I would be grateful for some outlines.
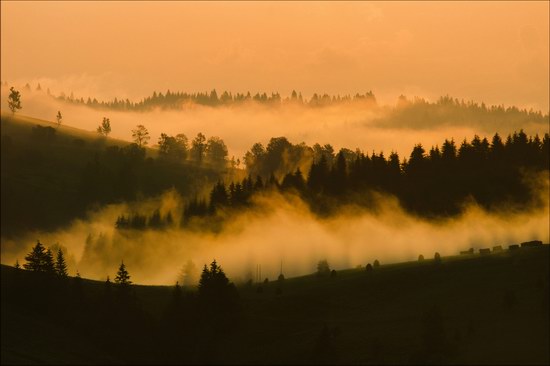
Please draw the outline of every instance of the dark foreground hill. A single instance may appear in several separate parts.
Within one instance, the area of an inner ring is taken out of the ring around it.
[[[153,286],[133,286],[126,295],[118,287],[100,282],[71,278],[64,282],[2,265],[1,364],[166,363],[224,363],[265,364],[297,363],[392,364],[549,364],[549,245],[539,247],[500,252],[444,258],[439,262],[429,259],[423,261],[380,266],[368,271],[364,269],[352,269],[325,276],[314,275],[265,283],[238,286],[238,307],[229,309],[200,302],[194,292],[186,288],[181,295],[173,287]]]

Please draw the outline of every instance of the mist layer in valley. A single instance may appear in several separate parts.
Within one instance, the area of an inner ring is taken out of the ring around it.
[[[435,220],[422,219],[404,211],[396,199],[389,196],[378,196],[377,210],[367,210],[347,205],[329,217],[321,219],[310,211],[306,203],[291,194],[267,193],[254,197],[256,209],[227,213],[220,230],[206,231],[175,225],[158,230],[117,230],[114,225],[118,217],[132,211],[152,212],[158,206],[162,215],[175,214],[174,223],[180,223],[178,215],[190,197],[182,197],[173,191],[166,192],[162,197],[106,206],[89,212],[87,218],[73,221],[64,229],[51,232],[31,232],[16,238],[2,239],[2,264],[24,263],[24,257],[37,240],[53,249],[65,249],[72,275],[77,271],[84,277],[103,279],[113,275],[123,259],[135,282],[146,284],[172,284],[177,281],[193,285],[203,265],[216,259],[234,281],[255,279],[257,266],[261,265],[263,278],[276,279],[282,267],[285,276],[296,276],[313,273],[319,260],[327,259],[332,268],[341,269],[364,265],[377,259],[383,263],[416,260],[420,254],[430,259],[437,250],[443,256],[457,254],[460,250],[510,244],[536,239],[548,242],[548,174],[538,183],[542,204],[532,209],[519,211],[507,210],[488,212],[471,203],[457,217]],[[151,134],[153,146],[160,133],[194,135],[199,132],[223,138],[229,149],[229,156],[241,157],[256,142],[266,142],[274,136],[284,136],[296,143],[331,143],[337,151],[341,147],[357,148],[368,153],[372,151],[397,152],[403,159],[419,141],[427,147],[451,138],[458,142],[476,134],[490,136],[496,132],[504,136],[522,128],[526,133],[543,135],[548,132],[548,114],[509,112],[497,109],[481,115],[472,112],[467,105],[443,99],[436,104],[418,100],[410,102],[402,98],[396,106],[380,106],[375,103],[338,103],[318,108],[288,103],[272,107],[253,102],[230,106],[212,107],[190,104],[176,110],[155,110],[138,112],[97,109],[56,99],[41,91],[22,90],[22,114],[53,121],[58,110],[63,112],[63,124],[93,131],[105,116],[111,119],[112,137],[131,141],[131,131],[138,124],[144,124]],[[2,86],[2,109],[5,110],[7,86]]]
[[[337,151],[341,148],[359,149],[367,153],[372,151],[389,153],[394,151],[404,158],[410,152],[415,144],[420,143],[427,147],[439,144],[446,138],[453,138],[458,142],[476,135],[493,135],[497,133],[504,137],[513,132],[522,129],[529,135],[544,135],[548,130],[548,112],[522,113],[513,108],[496,107],[482,112],[463,101],[456,101],[450,98],[441,98],[439,102],[430,103],[418,98],[396,98],[396,105],[383,105],[367,102],[333,103],[320,107],[290,103],[284,103],[276,107],[253,102],[224,106],[212,107],[189,103],[174,110],[162,110],[158,108],[142,112],[95,108],[58,99],[44,91],[45,86],[38,92],[32,88],[20,88],[23,108],[19,114],[53,121],[58,111],[63,112],[63,124],[94,132],[105,116],[110,119],[112,128],[111,137],[131,141],[131,131],[140,123],[147,128],[151,136],[151,145],[155,144],[162,132],[172,136],[182,133],[191,138],[200,132],[208,136],[220,136],[228,147],[230,157],[241,160],[248,149],[256,142],[266,143],[271,137],[284,136],[295,143],[304,142],[309,145],[330,143]],[[1,109],[7,111],[8,86],[2,85]]]
[[[233,281],[242,282],[256,278],[256,268],[261,265],[261,278],[276,279],[282,266],[283,274],[288,277],[310,274],[315,271],[318,261],[326,259],[331,267],[337,270],[367,265],[377,259],[383,264],[416,260],[420,254],[431,259],[436,251],[443,256],[458,254],[462,250],[512,244],[528,240],[549,241],[548,220],[548,180],[542,185],[541,199],[545,201],[543,206],[530,211],[489,213],[474,205],[469,205],[461,216],[450,219],[427,220],[405,213],[394,198],[383,196],[378,197],[379,209],[374,213],[351,207],[342,208],[339,213],[327,219],[320,219],[311,213],[300,199],[292,195],[269,194],[257,196],[256,201],[261,210],[249,210],[234,214],[217,233],[171,227],[160,230],[121,231],[116,229],[114,223],[119,215],[127,213],[129,209],[151,210],[160,204],[162,215],[176,211],[182,204],[181,198],[172,190],[156,200],[145,201],[130,207],[126,204],[112,205],[90,213],[88,220],[77,220],[67,229],[49,233],[34,232],[15,240],[3,240],[2,245],[2,263],[11,264],[22,260],[38,238],[46,246],[65,250],[71,274],[78,272],[84,277],[104,280],[109,276],[113,277],[122,259],[135,282],[143,284],[172,284],[178,281],[187,285],[194,285],[202,267],[216,258]]]

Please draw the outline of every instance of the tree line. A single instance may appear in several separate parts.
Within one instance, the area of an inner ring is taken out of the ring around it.
[[[490,141],[477,135],[470,141],[464,140],[459,146],[452,140],[446,139],[441,146],[435,146],[428,151],[420,144],[416,145],[407,159],[401,160],[398,154],[393,152],[386,158],[383,152],[369,154],[342,148],[336,155],[331,145],[309,147],[304,144],[293,145],[284,137],[272,138],[266,149],[259,143],[255,144],[244,158],[249,175],[241,181],[227,185],[220,181],[213,187],[207,200],[195,198],[185,207],[184,218],[214,215],[218,209],[228,207],[240,207],[248,205],[254,193],[268,189],[276,189],[283,192],[291,191],[299,194],[317,214],[327,214],[343,204],[354,204],[369,208],[375,204],[370,192],[377,191],[395,195],[407,210],[427,217],[455,215],[460,213],[466,200],[471,199],[489,210],[495,210],[507,205],[526,207],[537,199],[537,194],[527,179],[530,172],[548,171],[550,166],[549,135],[545,134],[542,140],[537,136],[528,136],[521,130],[510,135],[504,140],[496,133]],[[300,169],[309,158],[311,162],[307,176]],[[292,169],[281,177],[276,176],[284,167]]]
[[[103,283],[85,280],[78,274],[73,277],[68,276],[65,267],[62,275],[50,269],[49,249],[38,241],[26,257],[27,262],[21,268],[17,262],[14,272],[10,272],[2,286],[2,305],[20,312],[33,321],[41,318],[40,327],[53,325],[70,333],[74,344],[81,342],[101,351],[100,355],[82,355],[100,364],[109,363],[158,363],[162,364],[206,362],[215,358],[216,348],[239,326],[241,319],[241,308],[238,290],[215,260],[204,266],[196,291],[183,290],[177,282],[170,293],[159,297],[160,312],[154,317],[144,306],[142,302],[144,287],[133,285],[127,265],[122,260],[112,283],[109,276]],[[25,331],[33,331],[35,324],[29,323]]]
[[[193,104],[214,107],[243,104],[249,102],[253,102],[271,106],[279,106],[285,104],[294,104],[312,107],[320,107],[333,105],[341,103],[360,102],[366,102],[375,105],[377,100],[371,90],[364,94],[358,93],[354,95],[330,95],[326,93],[321,94],[315,93],[308,99],[303,97],[301,93],[293,90],[289,96],[283,98],[277,91],[269,94],[265,92],[253,94],[249,92],[243,93],[234,93],[226,91],[220,94],[214,89],[209,92],[198,92],[194,93],[180,92],[172,92],[168,90],[164,93],[154,91],[152,95],[146,97],[137,102],[124,99],[115,98],[109,101],[99,101],[95,98],[75,98],[72,94],[68,97],[62,92],[56,99],[72,103],[85,105],[93,108],[119,110],[125,110],[144,111],[156,108],[167,109],[182,109],[187,104]]]

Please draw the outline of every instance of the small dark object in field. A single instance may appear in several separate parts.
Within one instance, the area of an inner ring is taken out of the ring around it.
[[[482,255],[486,255],[491,253],[491,250],[488,248],[481,248],[480,250],[479,248],[479,253]]]
[[[434,256],[434,260],[436,263],[440,263],[441,261],[441,257],[439,253],[437,251]]]
[[[421,253],[418,258],[418,261],[424,261],[424,257]]]
[[[492,248],[493,252],[499,252],[503,250],[503,249],[501,245],[496,245],[498,246],[495,246]]]
[[[369,262],[366,266],[366,271],[368,272],[372,272],[373,268],[371,264]]]
[[[468,249],[470,250],[464,251],[460,251],[460,254],[463,255],[469,255],[473,254],[474,250],[473,248]]]
[[[542,241],[536,240],[532,240],[534,241],[530,241],[521,243],[521,247],[535,247],[540,246],[542,245]]]
[[[380,266],[380,264],[378,260],[376,259],[373,264],[374,267],[376,268]]]
[[[509,250],[516,250],[520,249],[519,245],[517,244],[512,244],[514,245],[509,245]]]
[[[283,274],[281,273],[278,277],[278,281],[280,282],[285,280],[285,278]]]
[[[333,278],[336,277],[337,273],[336,270],[333,269],[331,272],[331,275],[329,275]]]

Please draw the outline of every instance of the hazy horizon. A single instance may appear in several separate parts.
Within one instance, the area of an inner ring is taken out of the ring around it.
[[[287,96],[294,88],[309,98],[313,93],[354,94],[372,90],[382,104],[393,104],[400,94],[423,97],[433,100],[447,94],[460,99],[483,101],[487,104],[505,104],[548,112],[549,46],[549,2],[449,2],[431,3],[293,2],[289,3],[121,2],[1,2],[1,80],[13,85],[46,85],[55,93],[63,92],[85,97],[140,99],[156,90],[209,91],[213,89],[237,92],[278,92]]]

